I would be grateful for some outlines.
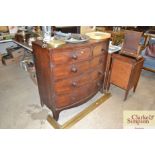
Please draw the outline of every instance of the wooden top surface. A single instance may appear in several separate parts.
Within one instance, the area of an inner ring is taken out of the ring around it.
[[[109,39],[97,40],[89,39],[91,40],[81,43],[67,43],[56,48],[49,47],[47,46],[48,49],[53,49],[68,48],[74,48],[78,47],[87,46],[98,43],[104,42],[108,40]],[[44,45],[43,41],[39,40],[36,41],[32,43],[38,45],[42,47]]]

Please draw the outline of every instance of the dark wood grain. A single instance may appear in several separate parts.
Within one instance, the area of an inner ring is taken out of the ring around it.
[[[106,62],[108,51],[109,38],[108,39],[98,41],[94,40],[90,40],[89,42],[78,44],[67,44],[62,46],[58,48],[42,48],[43,43],[40,41],[33,42],[33,48],[36,70],[38,85],[39,92],[41,101],[41,103],[45,105],[52,110],[54,119],[56,120],[59,118],[59,114],[62,110],[77,106],[87,101],[99,91],[103,90],[105,73]]]

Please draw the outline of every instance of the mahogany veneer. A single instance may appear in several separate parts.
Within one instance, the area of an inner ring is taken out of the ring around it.
[[[36,69],[38,85],[41,103],[41,105],[45,105],[52,110],[54,119],[58,121],[59,114],[62,110],[77,106],[84,103],[96,94],[99,90],[103,92],[104,85],[105,71],[107,57],[108,51],[109,39],[99,41],[91,40],[89,42],[77,44],[66,44],[60,47],[56,48],[42,48],[43,43],[40,41],[33,42],[33,46],[34,58]]]

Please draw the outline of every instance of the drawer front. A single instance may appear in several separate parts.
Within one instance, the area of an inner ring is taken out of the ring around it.
[[[101,64],[100,66],[95,69],[95,71],[92,71],[91,74],[91,80],[94,81],[95,79],[95,81],[99,79],[103,79],[104,74],[103,67]]]
[[[52,53],[52,62],[55,64],[59,64],[70,63],[74,63],[79,61],[86,60],[90,58],[92,54],[90,48],[84,48],[82,49],[68,50],[68,51],[66,50],[62,52],[56,52]]]
[[[91,61],[91,68],[97,67],[99,65],[104,64],[105,64],[106,56],[106,54],[101,54],[101,55],[94,57],[93,58]],[[106,65],[104,65],[104,66],[105,66]]]
[[[66,106],[70,106],[73,105],[73,104],[78,102],[88,96],[89,96],[90,92],[90,85],[91,87],[90,83],[85,85],[81,87],[79,87],[79,88],[75,90],[70,94],[59,95],[55,96],[55,100],[56,106],[57,108],[61,108]]]
[[[104,43],[100,44],[96,44],[98,45],[94,46],[93,51],[93,56],[97,56],[101,54],[106,52],[106,44]]]
[[[111,73],[110,82],[124,89],[127,89],[131,73],[132,68],[132,64],[127,63],[120,60],[115,59],[114,61],[113,59]]]
[[[90,93],[92,94],[101,89],[102,85],[103,84],[101,79],[99,79],[97,80],[92,82],[91,91]]]
[[[70,93],[75,90],[89,82],[91,82],[90,73],[82,75],[81,75],[74,78],[71,78],[60,80],[56,82],[55,81],[54,87],[56,94],[59,94]]]
[[[56,93],[57,94],[61,94],[70,93],[75,90],[76,90],[80,87],[86,84],[96,80],[104,78],[103,77],[103,73],[101,65],[100,67],[99,67],[95,70],[88,72],[90,73],[84,74],[83,74],[74,78],[69,78],[61,80],[56,81],[54,85],[54,89]]]
[[[72,93],[71,94],[67,94],[57,95],[55,97],[55,104],[57,108],[62,108],[68,106],[70,106],[74,104],[78,104],[78,102],[80,102],[91,95],[92,94],[98,91],[98,90],[101,86],[101,84],[99,84],[99,81],[94,81],[96,82],[92,82],[80,87],[76,90],[72,91]]]
[[[73,64],[68,65],[64,65],[58,66],[53,68],[54,79],[56,80],[65,78],[74,77],[80,74],[84,73],[89,70],[90,66],[90,62],[88,61],[84,61],[84,62]]]

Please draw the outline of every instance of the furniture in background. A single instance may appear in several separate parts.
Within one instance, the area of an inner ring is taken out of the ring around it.
[[[144,44],[145,48],[149,43],[149,41],[151,38],[155,38],[155,30],[149,30],[144,33],[145,40]]]
[[[107,58],[109,42],[109,38],[108,39],[98,41],[94,40],[90,40],[86,43],[72,44],[69,43],[57,48],[43,48],[43,41],[36,41],[32,44],[34,55],[34,59],[36,70],[37,79],[39,92],[40,95],[41,105],[45,104],[48,108],[52,110],[54,119],[58,121],[59,114],[62,110],[77,106],[84,103],[94,96],[99,90],[102,92],[104,87],[105,70]]]
[[[124,39],[124,31],[122,30],[117,32],[116,30],[116,32],[112,32],[111,35],[112,35],[111,40],[112,38],[112,44],[117,46],[118,45],[122,44],[122,43]]]
[[[141,46],[139,44],[142,34],[142,32],[135,31],[125,30],[124,35],[125,35],[122,47],[120,53],[121,54],[133,57],[137,59],[140,57],[141,57],[140,54]]]
[[[111,33],[111,37],[112,35],[111,40],[114,42],[111,44],[116,45],[118,45],[122,43],[124,38],[124,34],[125,30],[130,30],[134,31],[143,32],[141,33],[145,35],[142,35],[140,42],[141,48],[141,50],[145,49],[144,43],[148,42],[146,40],[147,37],[146,37],[148,30],[153,29],[155,29],[155,27],[145,26],[129,26],[131,27],[127,26],[96,26],[96,30],[99,31]]]
[[[94,26],[80,26],[80,34],[84,34],[92,32],[95,32],[96,31],[96,27]]]
[[[126,100],[130,89],[134,88],[133,91],[135,92],[139,79],[141,71],[143,66],[144,58],[140,58],[139,60],[133,59],[135,58],[128,57],[118,54],[113,54],[112,57],[112,61],[110,74],[109,78],[108,87],[108,91],[110,87],[110,84],[113,84],[125,90],[126,91],[124,99],[124,101]]]
[[[0,32],[8,32],[9,31],[8,26],[0,26]]]
[[[155,27],[153,26],[154,27],[150,26],[96,26],[96,29],[99,31],[104,31],[108,32],[109,31],[113,31],[113,28],[116,27],[120,27],[122,31],[123,30],[130,30],[134,31],[145,32],[151,29],[154,29]]]
[[[60,31],[64,33],[80,33],[80,26],[55,26],[53,29],[56,31]]]
[[[111,38],[112,44],[118,46],[116,45],[120,45],[123,41],[124,37],[124,29],[121,28],[123,27],[117,26],[97,26],[96,29],[97,31],[106,32],[111,34]]]
[[[109,64],[106,65],[109,66],[109,73],[107,83],[107,90],[109,90],[110,84],[113,84],[125,90],[127,90],[126,91],[124,99],[126,101],[129,90],[134,87],[134,93],[135,91],[137,86],[144,60],[142,56],[139,56],[140,52],[140,48],[139,44],[141,37],[142,33],[141,32],[125,30],[124,42],[120,51],[119,54],[112,54],[108,61]]]
[[[148,42],[146,47],[141,53],[141,54],[144,58],[144,62],[143,69],[153,72],[155,72],[155,37],[153,38],[149,38],[149,42]]]
[[[113,53],[117,53],[121,50],[121,46],[118,46],[112,45],[112,41],[110,41],[109,44],[108,54],[107,58],[106,69],[105,73],[106,75],[105,74],[104,85],[104,91],[107,92],[108,90],[107,91],[108,85],[108,80],[110,73],[111,64],[112,60],[112,55]]]

